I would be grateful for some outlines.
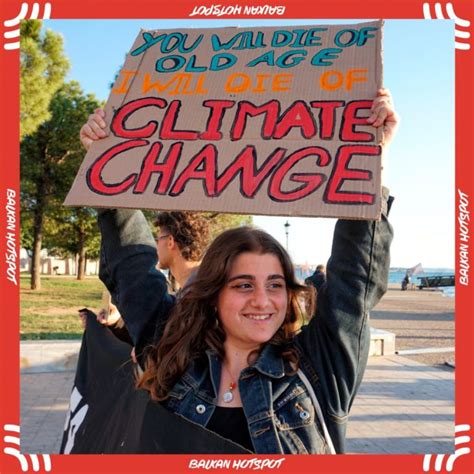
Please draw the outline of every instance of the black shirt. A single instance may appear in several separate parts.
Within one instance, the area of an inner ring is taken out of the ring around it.
[[[218,434],[223,437],[236,443],[253,452],[255,451],[251,439],[246,418],[242,407],[226,407],[216,406],[215,410],[206,428]]]

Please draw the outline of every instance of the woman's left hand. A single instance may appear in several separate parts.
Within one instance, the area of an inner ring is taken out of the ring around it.
[[[368,123],[375,127],[383,126],[384,138],[382,145],[386,146],[389,145],[393,139],[399,126],[400,120],[399,116],[395,110],[392,97],[390,91],[382,88],[378,90],[377,95],[373,102],[370,115],[367,120]]]

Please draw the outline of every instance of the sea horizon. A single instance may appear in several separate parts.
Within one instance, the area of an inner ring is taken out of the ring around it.
[[[425,268],[424,267],[422,272],[416,274],[411,277],[412,282],[416,287],[419,282],[418,278],[434,276],[444,276],[455,275],[455,270],[450,268],[442,267],[429,267]],[[391,284],[400,284],[406,275],[407,267],[390,267],[388,283]],[[304,281],[305,278],[311,275],[314,271],[315,266],[299,265],[295,265],[295,272],[297,277],[300,281]],[[445,296],[450,297],[454,297],[455,293],[455,289],[454,285],[449,287],[438,287],[439,291],[442,291]]]

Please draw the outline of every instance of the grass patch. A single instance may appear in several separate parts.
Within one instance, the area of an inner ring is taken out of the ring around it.
[[[100,308],[104,286],[97,277],[89,277],[79,282],[73,277],[62,276],[56,277],[41,277],[42,290],[37,291],[29,290],[30,280],[29,275],[22,275],[20,279],[20,340],[52,339],[76,339],[81,338],[83,331],[77,310],[86,306],[95,312]]]

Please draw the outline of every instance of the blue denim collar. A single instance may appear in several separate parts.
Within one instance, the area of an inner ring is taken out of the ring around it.
[[[256,369],[262,374],[272,378],[281,378],[285,376],[285,371],[284,362],[281,356],[280,349],[275,346],[270,344],[266,344],[256,362],[252,367]]]
[[[219,389],[222,366],[221,360],[215,351],[208,349],[206,353],[208,360],[210,371],[210,377],[215,396],[217,397],[218,389]]]
[[[273,345],[267,344],[263,349],[257,360],[254,364],[243,371],[244,373],[256,370],[262,374],[272,378],[283,378],[285,374],[284,360],[281,358],[280,349]],[[213,388],[216,394],[220,383],[221,361],[215,351],[207,350],[206,353],[208,359],[210,371],[210,376]]]

